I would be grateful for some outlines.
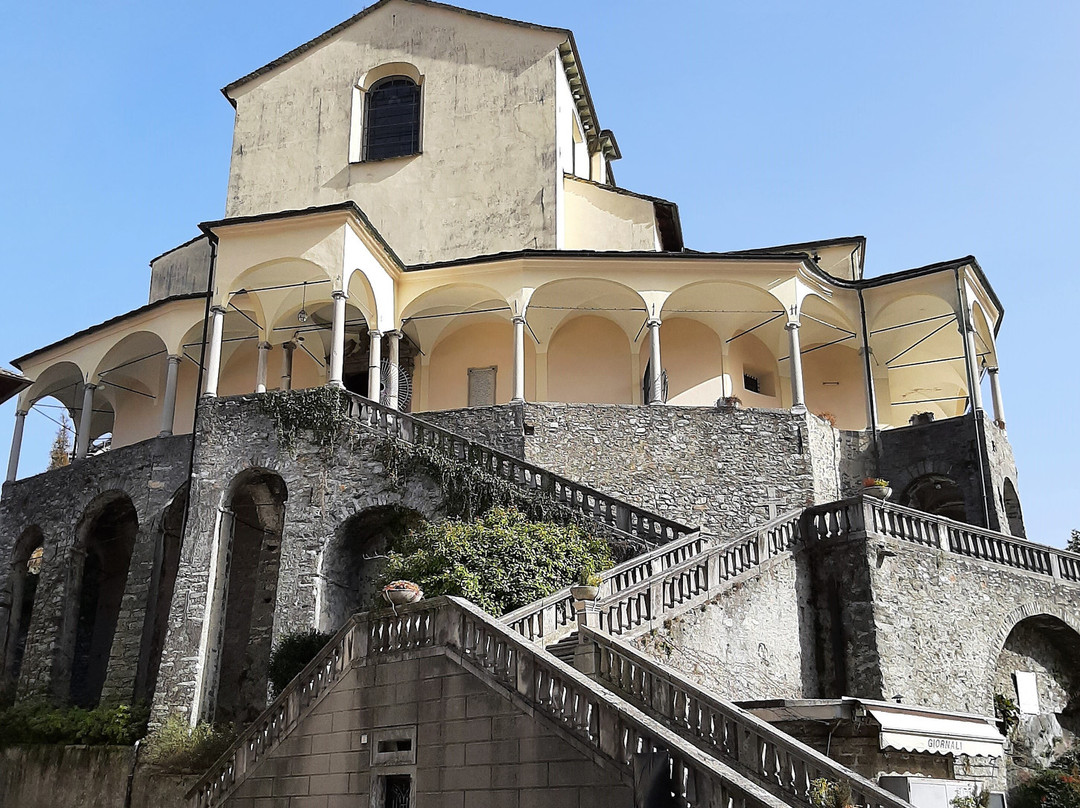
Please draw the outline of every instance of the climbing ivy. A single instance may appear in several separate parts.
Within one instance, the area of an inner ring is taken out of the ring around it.
[[[333,451],[343,426],[343,421],[349,413],[349,397],[347,392],[339,388],[327,386],[300,391],[273,391],[257,397],[264,412],[272,418],[275,424],[279,445],[282,449],[291,453],[295,451],[296,442],[301,432],[311,432],[312,442]]]

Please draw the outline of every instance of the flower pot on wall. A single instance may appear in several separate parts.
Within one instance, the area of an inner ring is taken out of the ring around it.
[[[410,581],[399,580],[392,582],[383,588],[383,596],[390,603],[395,606],[405,605],[419,601],[423,598],[423,592],[418,585]]]
[[[570,586],[571,596],[577,601],[591,601],[596,600],[599,590],[599,586],[583,585]]]
[[[866,486],[863,490],[863,494],[869,496],[880,499],[886,500],[891,496],[892,488],[888,486],[878,486]]]

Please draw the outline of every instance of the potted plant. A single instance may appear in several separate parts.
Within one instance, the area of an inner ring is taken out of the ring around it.
[[[892,492],[889,481],[881,478],[872,478],[868,477],[864,479],[864,485],[863,494],[884,500],[889,498]]]
[[[732,395],[730,396],[724,396],[717,400],[716,405],[717,409],[741,409],[742,405],[741,399],[736,396]]]
[[[411,581],[403,580],[395,580],[384,586],[382,591],[385,599],[394,606],[404,605],[416,602],[423,598],[423,592],[419,586]]]
[[[577,584],[571,586],[571,593],[573,598],[577,601],[590,601],[596,599],[602,581],[601,577],[589,568],[583,568],[580,572],[577,580]]]

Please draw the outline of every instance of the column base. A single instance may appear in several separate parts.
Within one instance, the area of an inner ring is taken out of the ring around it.
[[[170,437],[174,435],[173,431],[169,430],[165,430],[158,433],[157,437],[161,438]]]
[[[808,411],[805,405],[801,404],[790,407],[790,413],[798,415],[805,415]]]

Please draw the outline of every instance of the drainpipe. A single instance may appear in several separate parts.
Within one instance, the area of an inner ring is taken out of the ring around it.
[[[876,455],[878,448],[878,438],[876,400],[876,394],[873,381],[870,347],[863,292],[861,288],[857,292],[860,307],[860,311],[866,391],[868,402],[868,424],[872,433],[872,438]]]

